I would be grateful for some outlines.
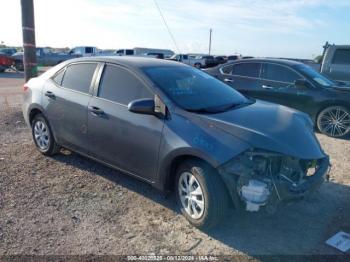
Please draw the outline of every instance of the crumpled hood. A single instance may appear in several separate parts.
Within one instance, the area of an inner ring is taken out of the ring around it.
[[[254,104],[221,113],[209,115],[198,115],[202,120],[244,141],[252,146],[252,147],[277,152],[302,159],[318,159],[326,156],[314,134],[311,120],[306,114],[283,106],[257,100]]]

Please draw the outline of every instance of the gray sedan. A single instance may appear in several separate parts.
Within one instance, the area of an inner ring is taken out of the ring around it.
[[[248,99],[224,83],[192,67],[175,62],[149,58],[123,57],[115,58],[99,57],[70,60],[61,64],[25,84],[23,110],[25,120],[32,130],[33,139],[38,150],[45,155],[53,155],[64,147],[142,180],[165,192],[175,191],[178,203],[184,216],[195,226],[203,228],[214,226],[224,218],[228,208],[233,207],[251,212],[265,209],[272,212],[278,204],[291,199],[298,199],[310,193],[319,187],[327,175],[329,160],[315,137],[311,120],[306,114],[281,106],[261,101]]]

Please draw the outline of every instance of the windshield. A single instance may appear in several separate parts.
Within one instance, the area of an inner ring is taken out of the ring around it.
[[[321,85],[325,87],[331,87],[336,85],[336,83],[328,78],[322,75],[318,72],[309,66],[305,65],[298,65],[297,68],[306,75],[313,79],[316,82]]]
[[[213,77],[197,69],[190,67],[175,67],[155,67],[147,68],[144,70],[146,74],[157,86],[163,90],[172,101],[182,108],[189,111],[202,111],[211,113],[228,110],[230,108],[238,106],[247,103],[248,99],[232,88]]]

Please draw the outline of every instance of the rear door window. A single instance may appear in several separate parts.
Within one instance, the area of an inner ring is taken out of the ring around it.
[[[350,49],[338,49],[337,51],[336,49],[333,59],[332,64],[337,64],[350,65]]]
[[[93,76],[96,69],[97,65],[96,63],[81,63],[77,64],[73,64],[68,66],[65,72],[62,82],[62,86],[66,88],[84,93],[89,93],[90,88]]]
[[[118,66],[112,65],[106,65],[101,80],[99,87],[98,97],[100,97],[112,101],[125,105],[134,100],[144,98],[153,98],[154,96],[150,90],[143,84],[143,82],[127,69]]]
[[[233,69],[233,66],[235,65],[230,64],[232,65],[228,65],[221,68],[222,73],[227,74],[231,74]]]
[[[267,80],[289,83],[293,83],[297,80],[299,79],[303,79],[303,77],[291,69],[288,68],[288,67],[275,64],[265,63],[264,65],[263,74],[263,78]]]
[[[260,74],[261,64],[259,63],[240,63],[234,65],[231,72],[232,75],[248,77],[258,78]]]

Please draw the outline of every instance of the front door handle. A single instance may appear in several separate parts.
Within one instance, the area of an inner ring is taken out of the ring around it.
[[[265,89],[273,89],[273,87],[271,86],[266,85],[262,85],[262,88]]]
[[[97,107],[93,106],[89,106],[89,108],[88,108],[90,112],[94,115],[100,115],[104,114],[104,111],[101,109]]]
[[[234,82],[234,80],[229,78],[225,78],[224,81],[227,82]]]
[[[45,97],[46,96],[50,98],[55,98],[55,94],[54,93],[50,91],[46,91],[45,93]]]

